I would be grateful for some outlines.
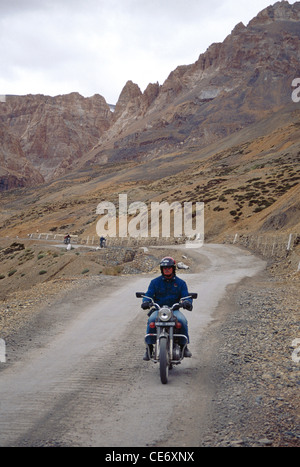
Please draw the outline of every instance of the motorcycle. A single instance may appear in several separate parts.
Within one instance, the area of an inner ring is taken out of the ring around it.
[[[156,321],[150,324],[150,327],[155,331],[145,335],[145,343],[148,336],[155,336],[156,340],[152,355],[148,344],[146,342],[149,358],[155,363],[159,363],[160,375],[161,383],[165,385],[168,381],[168,375],[173,366],[181,363],[184,358],[185,349],[188,343],[186,336],[180,333],[181,324],[174,315],[174,311],[183,307],[183,301],[189,298],[196,299],[198,295],[197,293],[192,293],[187,297],[182,298],[179,303],[176,303],[169,307],[165,305],[161,307],[156,303],[155,303],[151,297],[147,297],[143,292],[136,292],[136,298],[147,298],[150,302],[152,307],[148,315],[152,314],[155,310],[158,310]],[[185,338],[185,343],[183,346],[179,345],[179,338]]]
[[[100,248],[105,248],[106,246],[106,239],[102,237],[100,239]]]

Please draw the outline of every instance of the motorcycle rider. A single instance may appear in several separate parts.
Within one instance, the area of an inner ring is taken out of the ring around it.
[[[64,242],[65,244],[69,244],[71,240],[71,235],[70,237],[69,233],[67,233],[64,238]]]
[[[166,257],[161,260],[160,265],[161,275],[150,282],[146,296],[152,298],[154,302],[161,306],[166,305],[171,306],[175,303],[177,303],[183,298],[189,295],[186,282],[176,276],[176,261],[171,257]],[[179,310],[175,310],[174,314],[182,326],[181,333],[187,337],[189,344],[188,325],[187,319]],[[150,314],[147,325],[147,334],[151,333],[150,323],[155,322],[158,311],[156,310]],[[193,307],[191,297],[183,301],[183,308],[191,311]],[[146,341],[150,348],[150,354],[153,350],[153,345],[155,342],[155,336],[147,336]],[[144,296],[141,306],[144,310],[149,309],[152,303]],[[191,357],[192,354],[186,345],[184,353],[184,357]],[[146,349],[143,359],[148,361],[149,359],[148,349]],[[183,346],[186,342],[184,338],[180,338],[179,344]]]

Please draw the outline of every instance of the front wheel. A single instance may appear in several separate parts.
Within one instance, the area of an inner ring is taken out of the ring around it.
[[[169,360],[168,342],[167,338],[162,338],[160,341],[160,359],[159,357],[160,363],[160,376],[162,384],[166,384],[168,381]]]

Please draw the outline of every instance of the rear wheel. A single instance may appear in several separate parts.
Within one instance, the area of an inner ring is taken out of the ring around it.
[[[166,338],[161,338],[160,343],[160,359],[159,357],[160,363],[160,376],[162,384],[166,384],[168,381],[169,360],[169,355],[168,348],[167,344],[168,342]]]

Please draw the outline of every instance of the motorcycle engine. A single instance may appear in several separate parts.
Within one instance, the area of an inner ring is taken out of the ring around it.
[[[173,359],[176,360],[180,360],[181,356],[181,349],[179,345],[177,344],[175,344],[173,348]]]

